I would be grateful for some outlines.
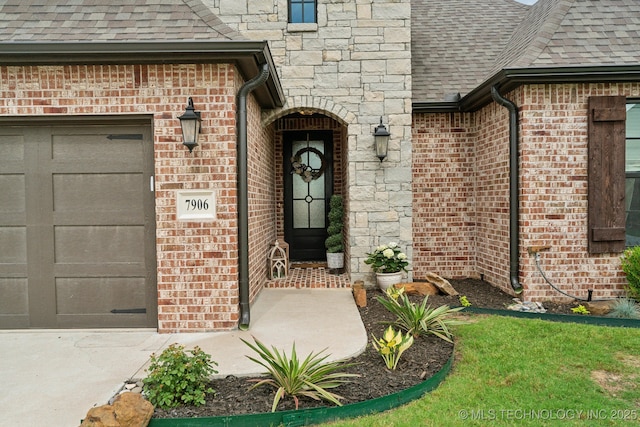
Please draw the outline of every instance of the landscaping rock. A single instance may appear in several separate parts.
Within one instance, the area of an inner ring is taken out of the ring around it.
[[[399,289],[404,288],[406,293],[410,295],[421,295],[425,296],[430,295],[436,295],[439,293],[439,289],[431,283],[427,282],[414,282],[410,283],[399,283],[394,286]]]
[[[587,302],[583,304],[585,308],[589,311],[591,315],[600,316],[604,316],[611,312],[615,303],[615,300],[609,300],[605,301],[595,301]]]
[[[367,295],[366,290],[364,286],[364,281],[356,281],[352,288],[355,302],[358,307],[366,307],[367,303]]]
[[[455,296],[460,295],[453,287],[450,282],[438,275],[434,273],[426,273],[425,278],[426,281],[432,284],[436,287],[443,293],[450,296]]]
[[[149,423],[154,411],[153,405],[144,399],[141,394],[135,393],[128,392],[120,394],[116,397],[112,405],[105,405],[90,409],[80,427],[146,427]]]
[[[524,302],[517,298],[513,298],[514,303],[507,306],[508,310],[524,312],[539,313],[546,313],[547,310],[544,307],[540,302],[524,301]]]

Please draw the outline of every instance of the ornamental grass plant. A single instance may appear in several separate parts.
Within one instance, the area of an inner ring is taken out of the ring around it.
[[[251,360],[266,368],[268,377],[264,379],[250,380],[257,382],[251,389],[264,385],[272,386],[276,391],[272,406],[272,412],[276,411],[278,403],[286,396],[290,396],[294,399],[296,409],[298,409],[298,396],[305,396],[317,400],[325,400],[341,406],[341,396],[328,390],[347,382],[349,377],[354,377],[359,375],[340,372],[338,370],[350,365],[339,362],[324,362],[329,355],[320,356],[323,351],[316,353],[311,353],[303,360],[298,358],[294,342],[290,356],[272,346],[271,350],[260,341],[254,337],[254,345],[241,338],[241,340],[259,355],[259,358],[246,356]]]
[[[432,334],[448,342],[452,342],[453,335],[450,329],[451,326],[464,323],[450,317],[464,307],[459,307],[451,308],[446,305],[434,308],[427,306],[428,296],[426,296],[420,304],[413,303],[404,292],[396,292],[392,287],[387,290],[384,297],[377,296],[377,299],[386,309],[396,316],[396,320],[390,323],[404,330],[415,338],[425,335]]]

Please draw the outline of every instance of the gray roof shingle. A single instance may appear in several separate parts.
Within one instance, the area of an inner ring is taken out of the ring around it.
[[[475,1],[455,0],[414,0],[412,4],[413,70],[413,102],[442,102],[446,93],[459,92],[463,96],[503,69],[594,66],[640,65],[640,0],[539,0],[534,6],[525,6],[510,0],[479,0]]]
[[[500,55],[492,71],[496,71],[503,68],[523,68],[561,66],[625,65],[640,63],[640,48],[638,44],[640,37],[640,0],[540,0],[530,11],[516,30],[512,39]]]
[[[226,25],[199,0],[62,0],[55,2],[44,0],[5,0],[0,8],[0,42],[75,42],[108,41],[149,41],[244,40],[241,36]]]
[[[523,19],[530,7],[511,0],[412,0],[412,84],[414,101],[430,101],[439,102],[444,100],[445,95],[458,92],[464,95],[480,84],[509,40],[513,32]]]

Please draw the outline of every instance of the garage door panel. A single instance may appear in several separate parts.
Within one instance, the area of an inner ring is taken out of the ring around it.
[[[138,263],[144,263],[144,226],[57,226],[54,231],[55,263],[127,263],[131,262]]]
[[[57,262],[53,267],[53,272],[55,277],[107,277],[111,276],[118,277],[144,277],[146,270],[145,264],[140,262],[98,263],[63,263]]]
[[[0,295],[3,295],[0,299],[0,316],[7,315],[28,315],[29,311],[28,300],[28,284],[26,278],[0,278]]]
[[[5,174],[0,174],[0,214],[9,214],[24,213],[25,211],[26,200],[25,195],[25,179],[24,174]]]
[[[14,226],[12,227],[0,227],[0,264],[26,264],[27,262],[26,226]]]
[[[0,133],[0,158],[3,164],[6,163],[13,163],[14,166],[21,165],[25,157],[24,151],[25,147],[24,142],[24,138],[22,134],[9,134],[1,135]]]
[[[143,145],[143,134],[111,133],[70,133],[57,133],[52,136],[52,157],[53,161],[62,160],[66,162],[70,160],[94,161],[101,164],[110,163],[112,168],[118,165],[139,165],[144,156]],[[127,153],[126,157],[121,153]]]
[[[53,190],[54,212],[63,213],[109,212],[109,214],[116,214],[121,213],[139,224],[144,222],[144,207],[140,202],[144,185],[144,179],[142,174],[122,173],[124,174],[53,174]]]
[[[123,123],[87,121],[77,125],[48,123],[37,125],[5,125],[0,128],[0,328],[30,328],[152,327],[157,324],[155,290],[155,254],[153,194],[149,184],[153,171],[153,143],[148,123],[130,121]]]
[[[119,316],[111,312],[115,310],[120,313],[128,311],[139,311],[146,308],[146,299],[144,289],[144,278],[57,278],[56,283],[57,314],[103,314]]]

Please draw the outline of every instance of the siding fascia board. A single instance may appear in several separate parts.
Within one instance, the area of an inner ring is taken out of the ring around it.
[[[504,69],[495,74],[462,98],[458,103],[442,102],[426,102],[417,101],[412,103],[414,113],[429,113],[458,111],[465,112],[473,112],[478,110],[492,102],[491,93],[491,87],[498,85],[503,93],[507,93],[524,84],[590,83],[627,82],[633,82],[640,81],[640,65],[622,65],[620,66],[597,66],[532,68]]]
[[[90,43],[78,42],[63,43],[57,42],[18,42],[0,43],[0,65],[8,66],[67,65],[88,64],[95,65],[124,64],[215,63],[234,63],[245,80],[247,80],[260,72],[263,64],[268,63],[270,69],[276,70],[267,41],[225,41],[189,42],[94,42]],[[281,107],[284,103],[284,92],[276,72],[271,74],[267,83],[254,93],[262,108]]]

